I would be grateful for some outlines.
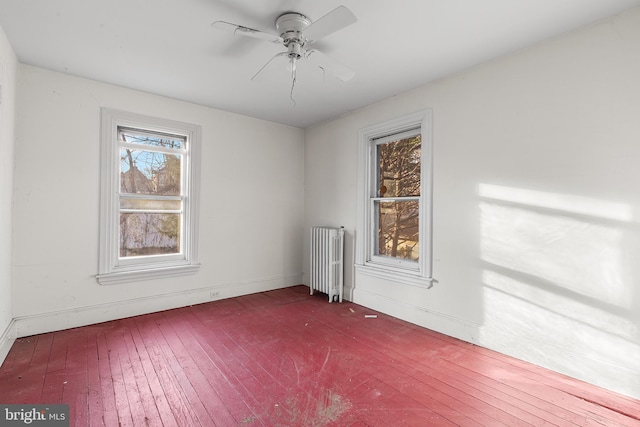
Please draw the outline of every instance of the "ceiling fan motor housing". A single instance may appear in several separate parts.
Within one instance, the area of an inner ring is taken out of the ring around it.
[[[313,22],[308,18],[301,14],[293,12],[289,12],[279,16],[276,20],[276,27],[285,46],[289,48],[289,54],[290,58],[294,54],[300,56],[300,52],[306,41],[302,32]],[[289,46],[293,43],[293,47]]]

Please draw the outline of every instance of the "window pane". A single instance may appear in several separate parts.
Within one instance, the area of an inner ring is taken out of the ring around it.
[[[122,148],[120,151],[120,192],[125,193],[169,195],[180,195],[181,189],[181,156],[179,155],[161,153],[149,151],[141,151]]]
[[[157,147],[181,149],[185,147],[185,138],[171,135],[167,135],[151,133],[146,133],[141,131],[130,129],[119,129],[119,141]]]
[[[147,255],[173,254],[180,253],[180,214],[172,214],[133,213],[120,213],[120,257],[125,257]]]
[[[377,251],[376,255],[413,260],[419,260],[419,203],[416,199],[409,201],[394,201],[390,202],[378,201],[374,202],[378,221]]]
[[[378,173],[378,197],[395,197],[420,196],[421,143],[421,134],[411,137],[377,145]]]

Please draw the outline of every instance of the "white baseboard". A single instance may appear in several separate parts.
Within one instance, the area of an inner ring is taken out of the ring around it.
[[[9,352],[15,340],[15,321],[12,319],[9,323],[5,329],[0,335],[0,366],[1,366]]]
[[[481,339],[478,345],[495,351],[571,377],[640,400],[640,371],[633,366],[624,366],[571,348],[532,339],[494,328],[481,327],[480,332]]]
[[[290,275],[266,278],[243,282],[223,284],[202,288],[126,300],[32,315],[18,317],[13,320],[14,326],[13,337],[22,337],[83,326],[139,315],[229,298],[298,285],[302,282],[302,273]]]
[[[343,300],[354,302],[353,299],[354,295],[353,297],[354,287],[351,285],[345,285],[343,289]]]
[[[384,295],[357,287],[351,288],[352,301],[355,303],[429,329],[453,337],[476,344],[478,335],[476,332],[479,326],[464,321],[455,317],[428,310],[422,307]]]

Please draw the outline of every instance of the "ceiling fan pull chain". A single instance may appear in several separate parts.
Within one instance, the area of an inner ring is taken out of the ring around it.
[[[276,58],[282,56],[286,56],[287,54],[287,52],[282,52],[275,55],[266,63],[251,77],[251,82]]]
[[[296,80],[296,70],[293,70],[292,73],[292,82],[290,94],[290,99],[293,103],[294,109],[296,105],[296,102],[294,98],[293,99],[293,94],[295,86]]]

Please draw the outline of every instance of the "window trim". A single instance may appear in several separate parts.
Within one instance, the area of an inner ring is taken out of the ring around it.
[[[435,281],[432,276],[433,265],[432,244],[433,154],[432,131],[432,110],[428,109],[364,128],[359,131],[358,167],[357,233],[360,237],[356,242],[355,265],[357,271],[372,276],[419,286],[431,287]],[[420,257],[418,261],[409,263],[404,260],[387,259],[383,262],[374,255],[373,246],[375,242],[375,222],[372,199],[376,197],[376,176],[374,168],[375,147],[383,138],[416,129],[421,134],[422,142],[421,165],[421,187],[419,219],[420,235]]]
[[[201,126],[107,108],[101,108],[101,115],[100,229],[99,272],[96,276],[98,283],[105,285],[132,282],[195,273],[200,267],[197,256],[198,242],[199,198]],[[135,260],[128,259],[119,263],[119,201],[120,181],[119,146],[117,139],[118,129],[122,127],[186,136],[187,148],[183,161],[186,168],[185,197],[183,220],[184,224],[184,239],[181,257],[139,257]]]

